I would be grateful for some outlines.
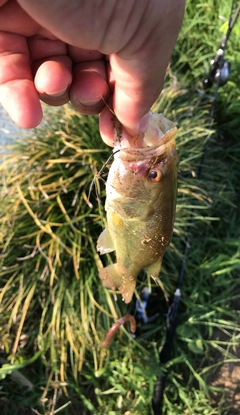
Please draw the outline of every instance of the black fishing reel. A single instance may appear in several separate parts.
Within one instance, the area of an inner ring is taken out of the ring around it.
[[[231,65],[229,61],[223,58],[224,54],[224,51],[221,47],[217,52],[214,59],[211,60],[209,73],[207,77],[203,82],[204,89],[208,89],[209,88],[215,83],[219,86],[221,86],[225,85],[228,80],[230,75]]]

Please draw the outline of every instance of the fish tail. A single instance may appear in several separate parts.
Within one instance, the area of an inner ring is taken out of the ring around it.
[[[108,266],[100,270],[99,276],[102,281],[104,286],[111,289],[115,290],[116,289],[120,291],[122,295],[123,300],[128,304],[131,300],[135,289],[136,283],[136,277],[130,276],[125,268],[119,266],[118,263],[108,265]]]

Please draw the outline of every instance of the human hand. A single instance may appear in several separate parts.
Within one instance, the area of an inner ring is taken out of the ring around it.
[[[133,136],[146,129],[148,120],[147,114],[160,92],[168,63],[182,21],[184,10],[184,0],[103,0],[99,3],[94,0],[61,0],[55,1],[39,0],[0,0],[0,65],[0,101],[16,124],[24,128],[33,128],[41,122],[42,112],[39,99],[50,105],[62,105],[70,100],[74,107],[84,114],[100,114],[100,131],[105,143],[113,145],[113,118],[105,102],[112,108],[128,134]]]

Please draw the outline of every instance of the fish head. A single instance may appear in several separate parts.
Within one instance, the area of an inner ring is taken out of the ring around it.
[[[169,192],[169,187],[173,186],[174,180],[176,183],[177,167],[177,157],[176,144],[174,138],[176,134],[176,128],[172,124],[170,129],[163,134],[156,141],[156,133],[155,136],[155,145],[149,145],[145,147],[137,148],[129,148],[129,147],[117,149],[115,155],[115,159],[111,167],[108,178],[108,187],[107,191],[110,198],[125,198],[125,203],[138,201],[145,205],[153,204],[160,196]],[[149,133],[146,140],[149,144]],[[174,194],[172,188],[171,194]]]

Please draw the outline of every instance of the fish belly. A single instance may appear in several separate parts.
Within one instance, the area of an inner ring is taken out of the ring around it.
[[[143,268],[155,279],[157,278],[161,268],[162,256],[157,245],[158,237],[156,234],[156,228],[152,229],[147,222],[136,219],[129,220],[125,218],[123,219],[112,211],[108,211],[108,227],[100,235],[97,248],[101,254],[115,250],[116,254],[116,263],[107,266],[100,271],[100,278],[105,286],[112,289],[116,289],[120,291],[125,302],[130,303],[135,289],[137,277],[139,273]]]

